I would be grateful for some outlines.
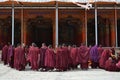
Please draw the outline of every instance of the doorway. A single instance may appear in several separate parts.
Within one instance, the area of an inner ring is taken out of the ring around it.
[[[1,22],[0,26],[3,26],[1,27],[0,28],[1,28],[0,31],[2,35],[0,35],[0,43],[5,44],[7,44],[9,41],[11,44],[12,40],[11,42],[12,38],[12,17],[10,16],[7,17],[3,19],[0,19],[0,24]],[[21,23],[19,19],[15,18],[14,21],[15,21],[14,24],[14,43],[15,47],[18,43],[21,43]]]
[[[118,41],[117,39],[118,43],[118,47],[120,47],[120,35],[119,37],[120,31],[120,19],[118,19],[117,22],[117,37]]]
[[[82,35],[81,37],[82,32],[81,21],[78,19],[71,16],[69,16],[65,18],[61,18],[59,21],[59,44],[63,44],[64,43],[68,45],[73,45],[74,44],[79,46],[81,44],[82,40]]]
[[[103,47],[107,47],[111,46],[111,27],[110,20],[106,18],[100,17],[102,16],[97,16],[98,20],[97,24],[98,22],[97,27],[97,32],[98,44],[96,45],[102,45]],[[95,20],[93,19],[89,19],[87,25],[87,39],[88,45],[93,45],[91,46],[95,45]]]
[[[90,44],[91,46],[95,45],[95,20],[93,19],[89,19],[87,25],[87,43],[88,47]]]
[[[28,33],[27,38],[27,44],[29,45],[33,42],[35,42],[37,45],[38,46],[40,47],[43,42],[47,44],[47,45],[51,44],[52,46],[53,41],[52,43],[53,39],[53,35],[52,24],[52,20],[49,18],[45,18],[42,16],[37,16],[36,18],[32,19],[28,19],[27,30]]]

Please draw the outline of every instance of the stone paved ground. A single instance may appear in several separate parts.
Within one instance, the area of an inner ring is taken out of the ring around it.
[[[109,72],[104,70],[98,69],[90,69],[87,71],[83,71],[79,69],[77,70],[72,71],[60,72],[47,72],[33,71],[29,69],[31,68],[28,68],[24,71],[18,71],[14,69],[12,69],[7,66],[4,66],[1,62],[0,64],[0,80],[120,80],[120,72]]]

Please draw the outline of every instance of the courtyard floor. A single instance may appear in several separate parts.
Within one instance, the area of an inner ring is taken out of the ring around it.
[[[120,72],[110,72],[100,69],[90,69],[86,71],[80,70],[81,69],[67,71],[65,72],[47,72],[33,71],[29,69],[31,68],[27,67],[25,71],[18,71],[14,69],[12,69],[6,65],[5,67],[2,62],[1,64],[0,62],[0,80],[120,80]]]

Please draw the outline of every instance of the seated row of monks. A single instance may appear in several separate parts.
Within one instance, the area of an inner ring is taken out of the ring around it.
[[[71,46],[67,46],[63,44],[62,46],[60,45],[55,49],[54,50],[50,44],[48,47],[43,43],[41,48],[37,47],[35,43],[32,43],[31,46],[27,47],[24,45],[22,45],[18,44],[17,47],[13,47],[12,45],[5,45],[2,49],[2,60],[4,63],[4,65],[8,65],[12,68],[14,68],[18,70],[25,70],[27,64],[28,65],[30,66],[32,70],[49,71],[64,71],[73,69],[77,69],[79,65],[82,70],[86,70],[90,68],[91,65],[91,68],[99,68],[104,69],[110,71],[120,71],[120,55],[119,53],[116,57],[114,48],[110,49],[104,49],[100,46],[94,45],[96,46],[90,47],[88,47],[83,44],[82,43],[80,47],[76,47],[75,45]]]

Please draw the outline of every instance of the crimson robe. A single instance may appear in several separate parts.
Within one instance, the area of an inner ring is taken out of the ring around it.
[[[100,68],[105,68],[105,63],[108,59],[110,57],[110,53],[109,49],[106,49],[102,52],[101,57],[99,61],[99,64]]]
[[[14,48],[11,44],[8,49],[8,53],[7,58],[8,56],[7,63],[9,63],[9,66],[12,68],[14,68]]]
[[[105,70],[110,71],[118,71],[118,68],[117,68],[115,60],[109,59],[105,62]]]
[[[55,66],[55,54],[53,50],[54,49],[47,49],[45,55],[45,67],[48,68],[54,68]]]
[[[6,44],[2,49],[2,61],[4,61],[4,65],[8,64],[7,61],[8,50],[8,46]]]
[[[88,63],[89,57],[88,48],[85,46],[80,46],[80,48],[78,50],[78,63],[81,64],[81,69],[88,69]]]
[[[74,68],[77,64],[77,58],[78,54],[77,56],[78,50],[77,48],[71,48],[70,55],[70,56],[72,60],[72,65]]]
[[[39,60],[38,62],[39,58],[38,60],[39,52],[39,48],[37,47],[32,47],[34,46],[30,47],[28,55],[29,54],[30,54],[29,57],[31,65],[31,69],[34,70],[38,70],[38,68],[39,62],[38,64]]]
[[[61,70],[61,62],[62,52],[62,48],[58,48],[56,52],[56,64],[55,65],[56,69]]]
[[[67,47],[63,47],[62,50],[62,61],[61,59],[62,63],[61,65],[64,72],[66,70],[69,68],[69,62],[70,64],[69,60],[70,62],[70,57],[69,52]]]
[[[67,48],[59,48],[57,49],[56,58],[56,68],[61,71],[63,71],[67,70],[68,66],[68,60],[67,55],[66,51],[67,53]]]
[[[15,48],[14,59],[14,68],[16,68],[18,70],[24,70],[26,65],[25,52],[24,48],[20,47],[16,47],[18,48]]]
[[[47,48],[47,47],[43,48],[40,48],[40,58],[39,67],[41,68],[45,68],[45,55]]]
[[[15,48],[14,59],[14,68],[18,70],[19,70],[19,53],[18,48]]]

